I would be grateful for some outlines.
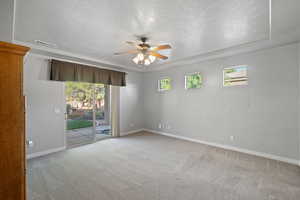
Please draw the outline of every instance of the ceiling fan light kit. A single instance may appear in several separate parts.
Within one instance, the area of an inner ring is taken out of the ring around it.
[[[132,60],[135,64],[140,65],[145,65],[147,66],[154,62],[156,59],[156,57],[151,55],[147,55],[146,53],[146,55],[142,53],[140,53],[136,55]]]
[[[167,44],[168,45],[161,45],[154,47],[150,46],[147,42],[146,44],[147,39],[146,37],[142,37],[141,39],[140,37],[141,43],[137,44],[133,42],[127,41],[126,43],[130,45],[134,45],[136,48],[137,49],[126,51],[127,52],[115,53],[115,55],[132,54],[136,54],[136,55],[132,60],[135,64],[139,65],[143,65],[147,66],[153,63],[157,59],[161,59],[165,60],[169,58],[168,57],[160,54],[156,51],[167,49],[171,49],[171,46]]]

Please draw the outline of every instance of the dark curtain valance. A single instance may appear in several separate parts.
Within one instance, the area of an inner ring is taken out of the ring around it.
[[[51,63],[50,80],[59,81],[74,81],[79,82],[100,83],[109,85],[120,86],[126,86],[126,73],[124,72],[115,71],[111,70],[103,69],[80,64],[73,63],[60,61],[56,60],[52,60]]]

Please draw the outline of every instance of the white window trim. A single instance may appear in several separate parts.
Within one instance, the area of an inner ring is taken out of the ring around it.
[[[249,82],[248,81],[248,65],[236,65],[234,66],[223,68],[223,76],[222,83],[223,81],[223,87],[239,87],[248,86]],[[243,85],[225,85],[225,78],[224,80],[225,76],[225,72],[224,72],[226,69],[230,69],[239,68],[241,67],[246,67],[247,69],[247,84]]]
[[[158,82],[158,90],[159,92],[163,92],[170,91],[172,88],[172,79],[169,77],[163,77],[159,79]],[[167,89],[161,89],[160,86],[160,81],[165,79],[170,79],[171,88],[169,90]]]
[[[201,84],[199,88],[187,88],[187,76],[198,74],[197,75],[199,74],[201,76],[201,80],[203,81],[202,76],[202,73],[200,72],[193,72],[191,73],[187,73],[185,76],[185,88],[186,90],[195,89],[199,89],[203,86],[203,82]]]

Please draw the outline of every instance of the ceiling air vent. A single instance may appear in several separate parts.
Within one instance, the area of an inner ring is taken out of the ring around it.
[[[51,43],[39,40],[34,40],[34,42],[38,45],[49,47],[55,48],[58,46],[55,44]]]

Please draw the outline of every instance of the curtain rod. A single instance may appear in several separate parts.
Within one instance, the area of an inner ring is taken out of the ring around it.
[[[48,61],[51,62],[53,61],[51,60],[59,60],[57,61],[67,62],[71,63],[84,65],[98,68],[110,70],[120,72],[124,72],[122,73],[128,74],[128,72],[119,70],[117,69],[106,67],[99,66],[92,64],[85,63],[81,62],[74,61],[65,59],[49,58]]]
[[[128,74],[128,71],[122,71],[117,69],[106,67],[99,66],[92,64],[90,64],[82,62],[75,61],[67,59],[52,57],[54,56],[47,56],[38,54],[34,54],[30,53],[30,55],[38,57],[44,58],[48,60],[50,63],[52,60],[56,60],[65,62],[69,62],[77,64],[87,65],[89,66],[105,69],[112,70],[120,72],[125,72],[123,73]]]
[[[98,68],[110,70],[120,72],[124,72],[122,73],[128,74],[128,72],[119,70],[112,68],[99,66],[91,64],[84,63],[70,60],[65,59],[49,58],[48,61],[51,62],[53,61],[51,60],[57,60],[59,61],[72,63],[77,64],[89,66]]]

